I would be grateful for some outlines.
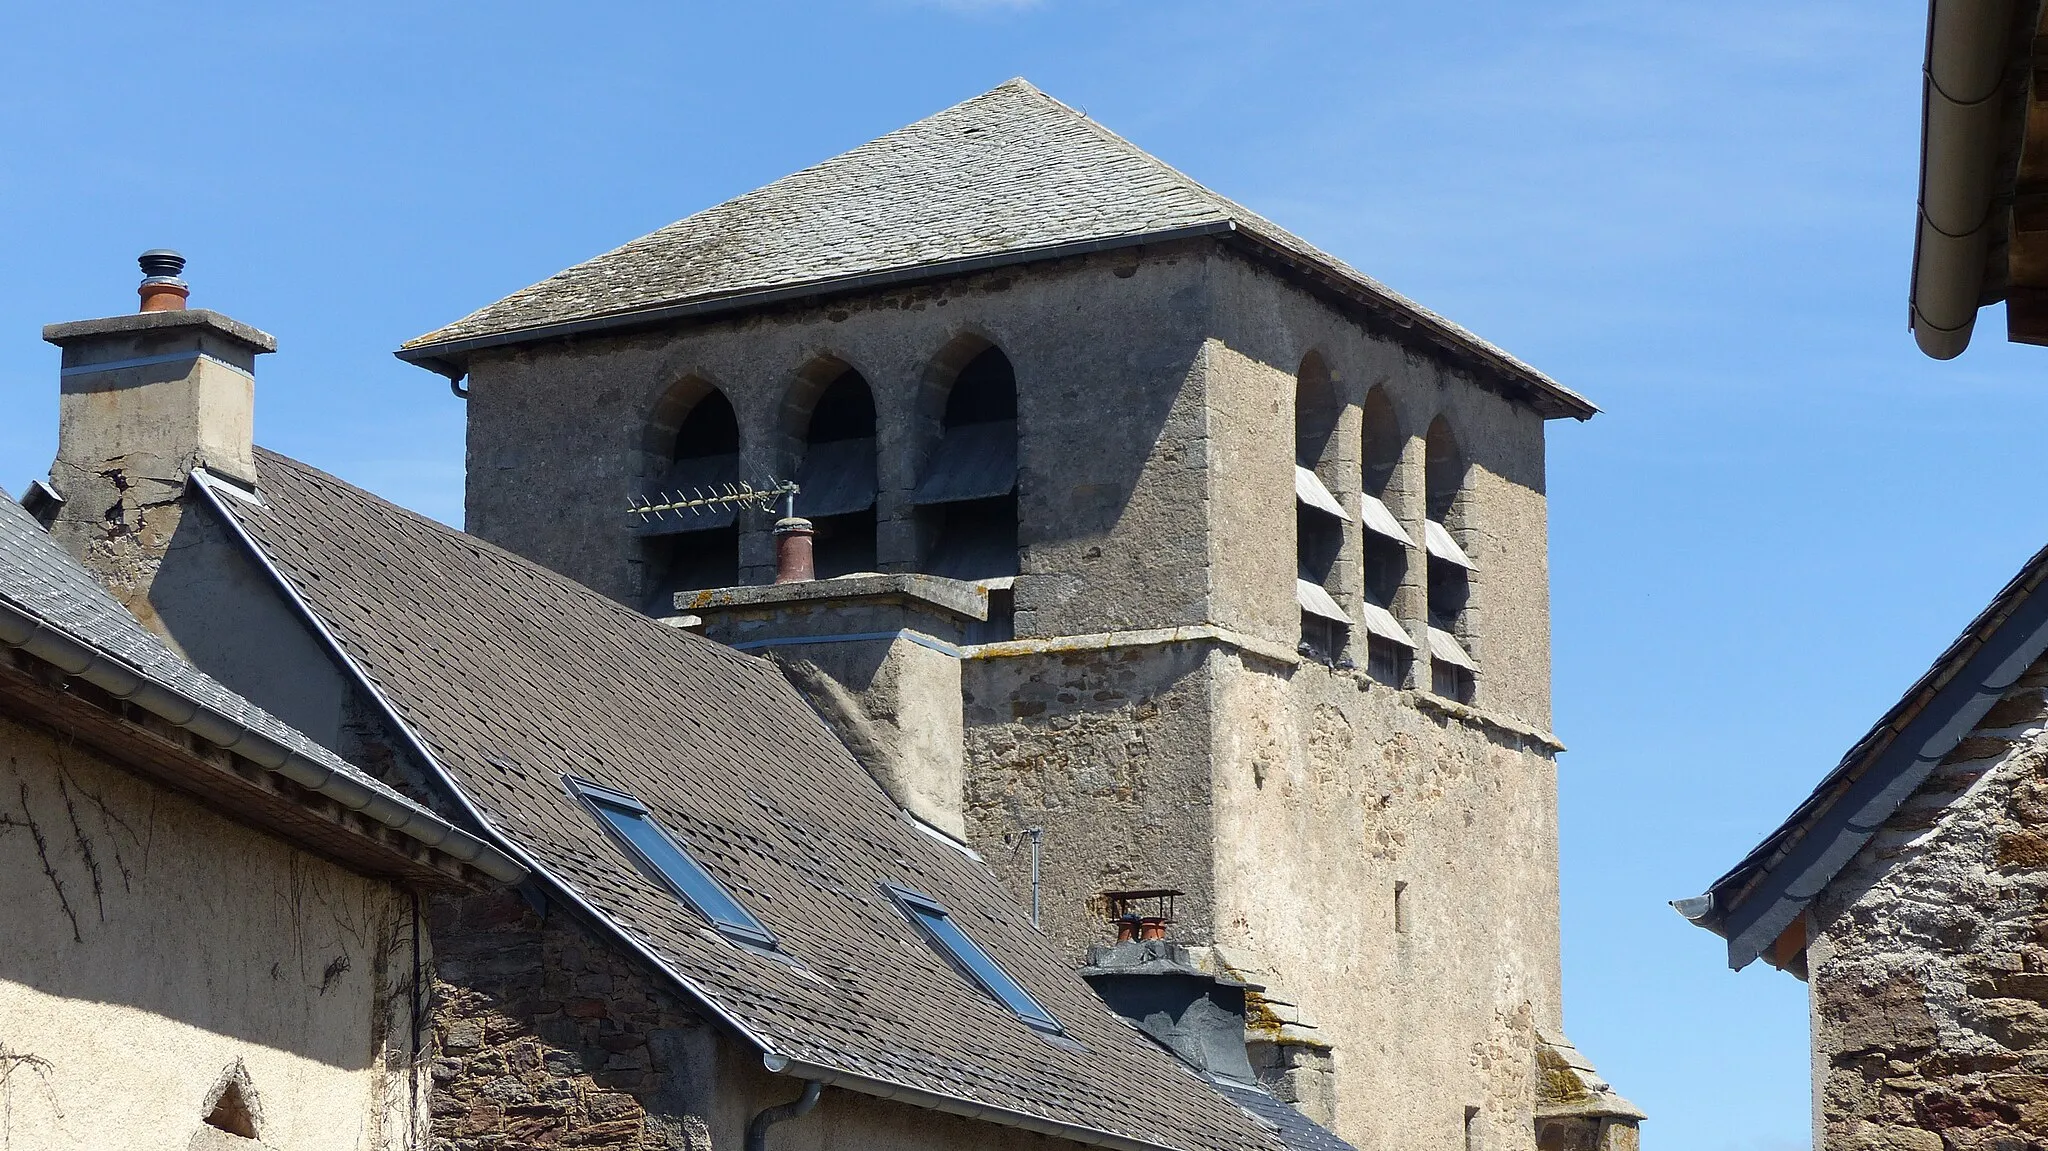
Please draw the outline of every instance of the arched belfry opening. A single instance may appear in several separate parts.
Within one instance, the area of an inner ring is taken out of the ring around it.
[[[939,440],[927,458],[913,497],[928,542],[922,567],[927,573],[965,580],[983,580],[1016,575],[1018,571],[1018,404],[1014,369],[1007,355],[992,345],[985,345],[965,359],[946,387]]]
[[[1360,495],[1363,601],[1361,609],[1367,632],[1367,670],[1370,677],[1397,687],[1405,682],[1416,645],[1394,615],[1398,593],[1406,578],[1414,542],[1391,509],[1405,442],[1394,407],[1383,388],[1375,386],[1367,393],[1361,409]]]
[[[739,428],[735,410],[725,395],[712,385],[687,380],[675,390],[650,429],[649,464],[645,495],[658,501],[662,495],[717,488],[738,481]],[[731,586],[738,581],[738,516],[730,505],[697,511],[668,513],[633,525],[643,538],[643,562],[650,611],[668,615],[676,591]]]
[[[1467,613],[1473,564],[1456,537],[1466,526],[1463,520],[1468,464],[1447,421],[1440,415],[1431,425],[1425,438],[1425,548],[1428,558],[1428,609],[1432,691],[1448,698],[1470,702],[1475,692],[1476,665],[1464,645],[1469,636]]]
[[[871,388],[859,371],[833,362],[829,380],[808,414],[802,438],[802,455],[795,474],[800,490],[796,503],[797,513],[813,521],[816,531],[814,547],[816,574],[822,578],[876,570],[876,411]]]
[[[1329,590],[1344,548],[1345,526],[1352,518],[1328,483],[1335,461],[1336,430],[1342,410],[1328,369],[1321,356],[1311,351],[1303,360],[1297,375],[1294,414],[1297,597],[1301,626],[1299,647],[1302,654],[1331,665],[1342,659],[1355,621]]]

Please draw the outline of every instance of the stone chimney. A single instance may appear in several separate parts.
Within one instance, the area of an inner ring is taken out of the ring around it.
[[[212,311],[187,308],[182,256],[164,249],[143,253],[139,312],[47,326],[42,338],[62,348],[59,444],[50,484],[61,501],[46,501],[51,534],[84,563],[146,624],[157,625],[148,603],[150,586],[179,522],[185,485],[196,468],[253,489],[253,375],[255,356],[275,350],[274,337]]]

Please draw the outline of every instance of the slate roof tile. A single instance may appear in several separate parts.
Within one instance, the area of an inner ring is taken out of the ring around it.
[[[0,601],[130,669],[137,675],[355,783],[442,829],[447,825],[409,799],[191,665],[142,624],[98,582],[94,575],[59,546],[5,491],[0,491]]]
[[[1050,949],[987,868],[913,827],[770,663],[651,620],[525,560],[401,509],[290,459],[258,450],[263,507],[220,501],[492,826],[776,1052],[835,1069],[1188,1151],[1275,1147],[1273,1135],[1115,1017]],[[732,945],[638,870],[564,789],[565,773],[635,794],[776,936],[798,967]],[[958,976],[879,892],[882,882],[908,883],[935,897],[1061,1021],[1081,1049],[1053,1045]]]
[[[1593,404],[1505,351],[1388,288],[1345,262],[1195,181],[1020,78],[813,166],[682,219],[512,294],[403,345],[400,355],[418,361],[468,342],[540,332],[554,326],[725,300],[811,285],[822,289],[861,277],[1196,228],[1230,229],[1286,258],[1312,266],[1538,394],[1549,413],[1589,418]]]

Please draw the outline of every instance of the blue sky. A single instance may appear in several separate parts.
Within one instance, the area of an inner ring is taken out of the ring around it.
[[[1551,425],[1557,729],[1572,749],[1561,765],[1568,1030],[1651,1119],[1645,1139],[1657,1151],[1802,1148],[1808,1141],[1805,1004],[1800,983],[1764,968],[1728,973],[1718,941],[1681,922],[1664,901],[1696,893],[1777,822],[2047,536],[2037,431],[2048,417],[2048,352],[2003,344],[2001,315],[1988,312],[1977,347],[1948,365],[1921,359],[1905,331],[1924,6],[1845,3],[1174,4],[851,0],[838,4],[614,4],[42,5],[17,11],[0,52],[0,211],[9,222],[0,297],[0,483],[15,491],[45,468],[55,442],[56,352],[36,339],[40,324],[129,310],[139,250],[170,245],[188,254],[195,299],[279,336],[260,372],[259,439],[432,515],[460,517],[462,411],[442,382],[389,356],[399,342],[574,262],[1021,74],[1187,171],[1538,365],[1608,409],[1589,425]]]

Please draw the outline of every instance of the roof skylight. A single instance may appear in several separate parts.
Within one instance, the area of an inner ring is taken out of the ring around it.
[[[717,931],[738,943],[769,949],[776,947],[775,937],[696,861],[673,835],[655,821],[648,808],[633,796],[572,778],[569,785],[639,864],[706,919]]]
[[[904,913],[938,951],[949,959],[960,972],[1032,1027],[1053,1034],[1063,1034],[1064,1029],[1037,1001],[955,923],[946,908],[930,898],[901,887],[884,885]]]

